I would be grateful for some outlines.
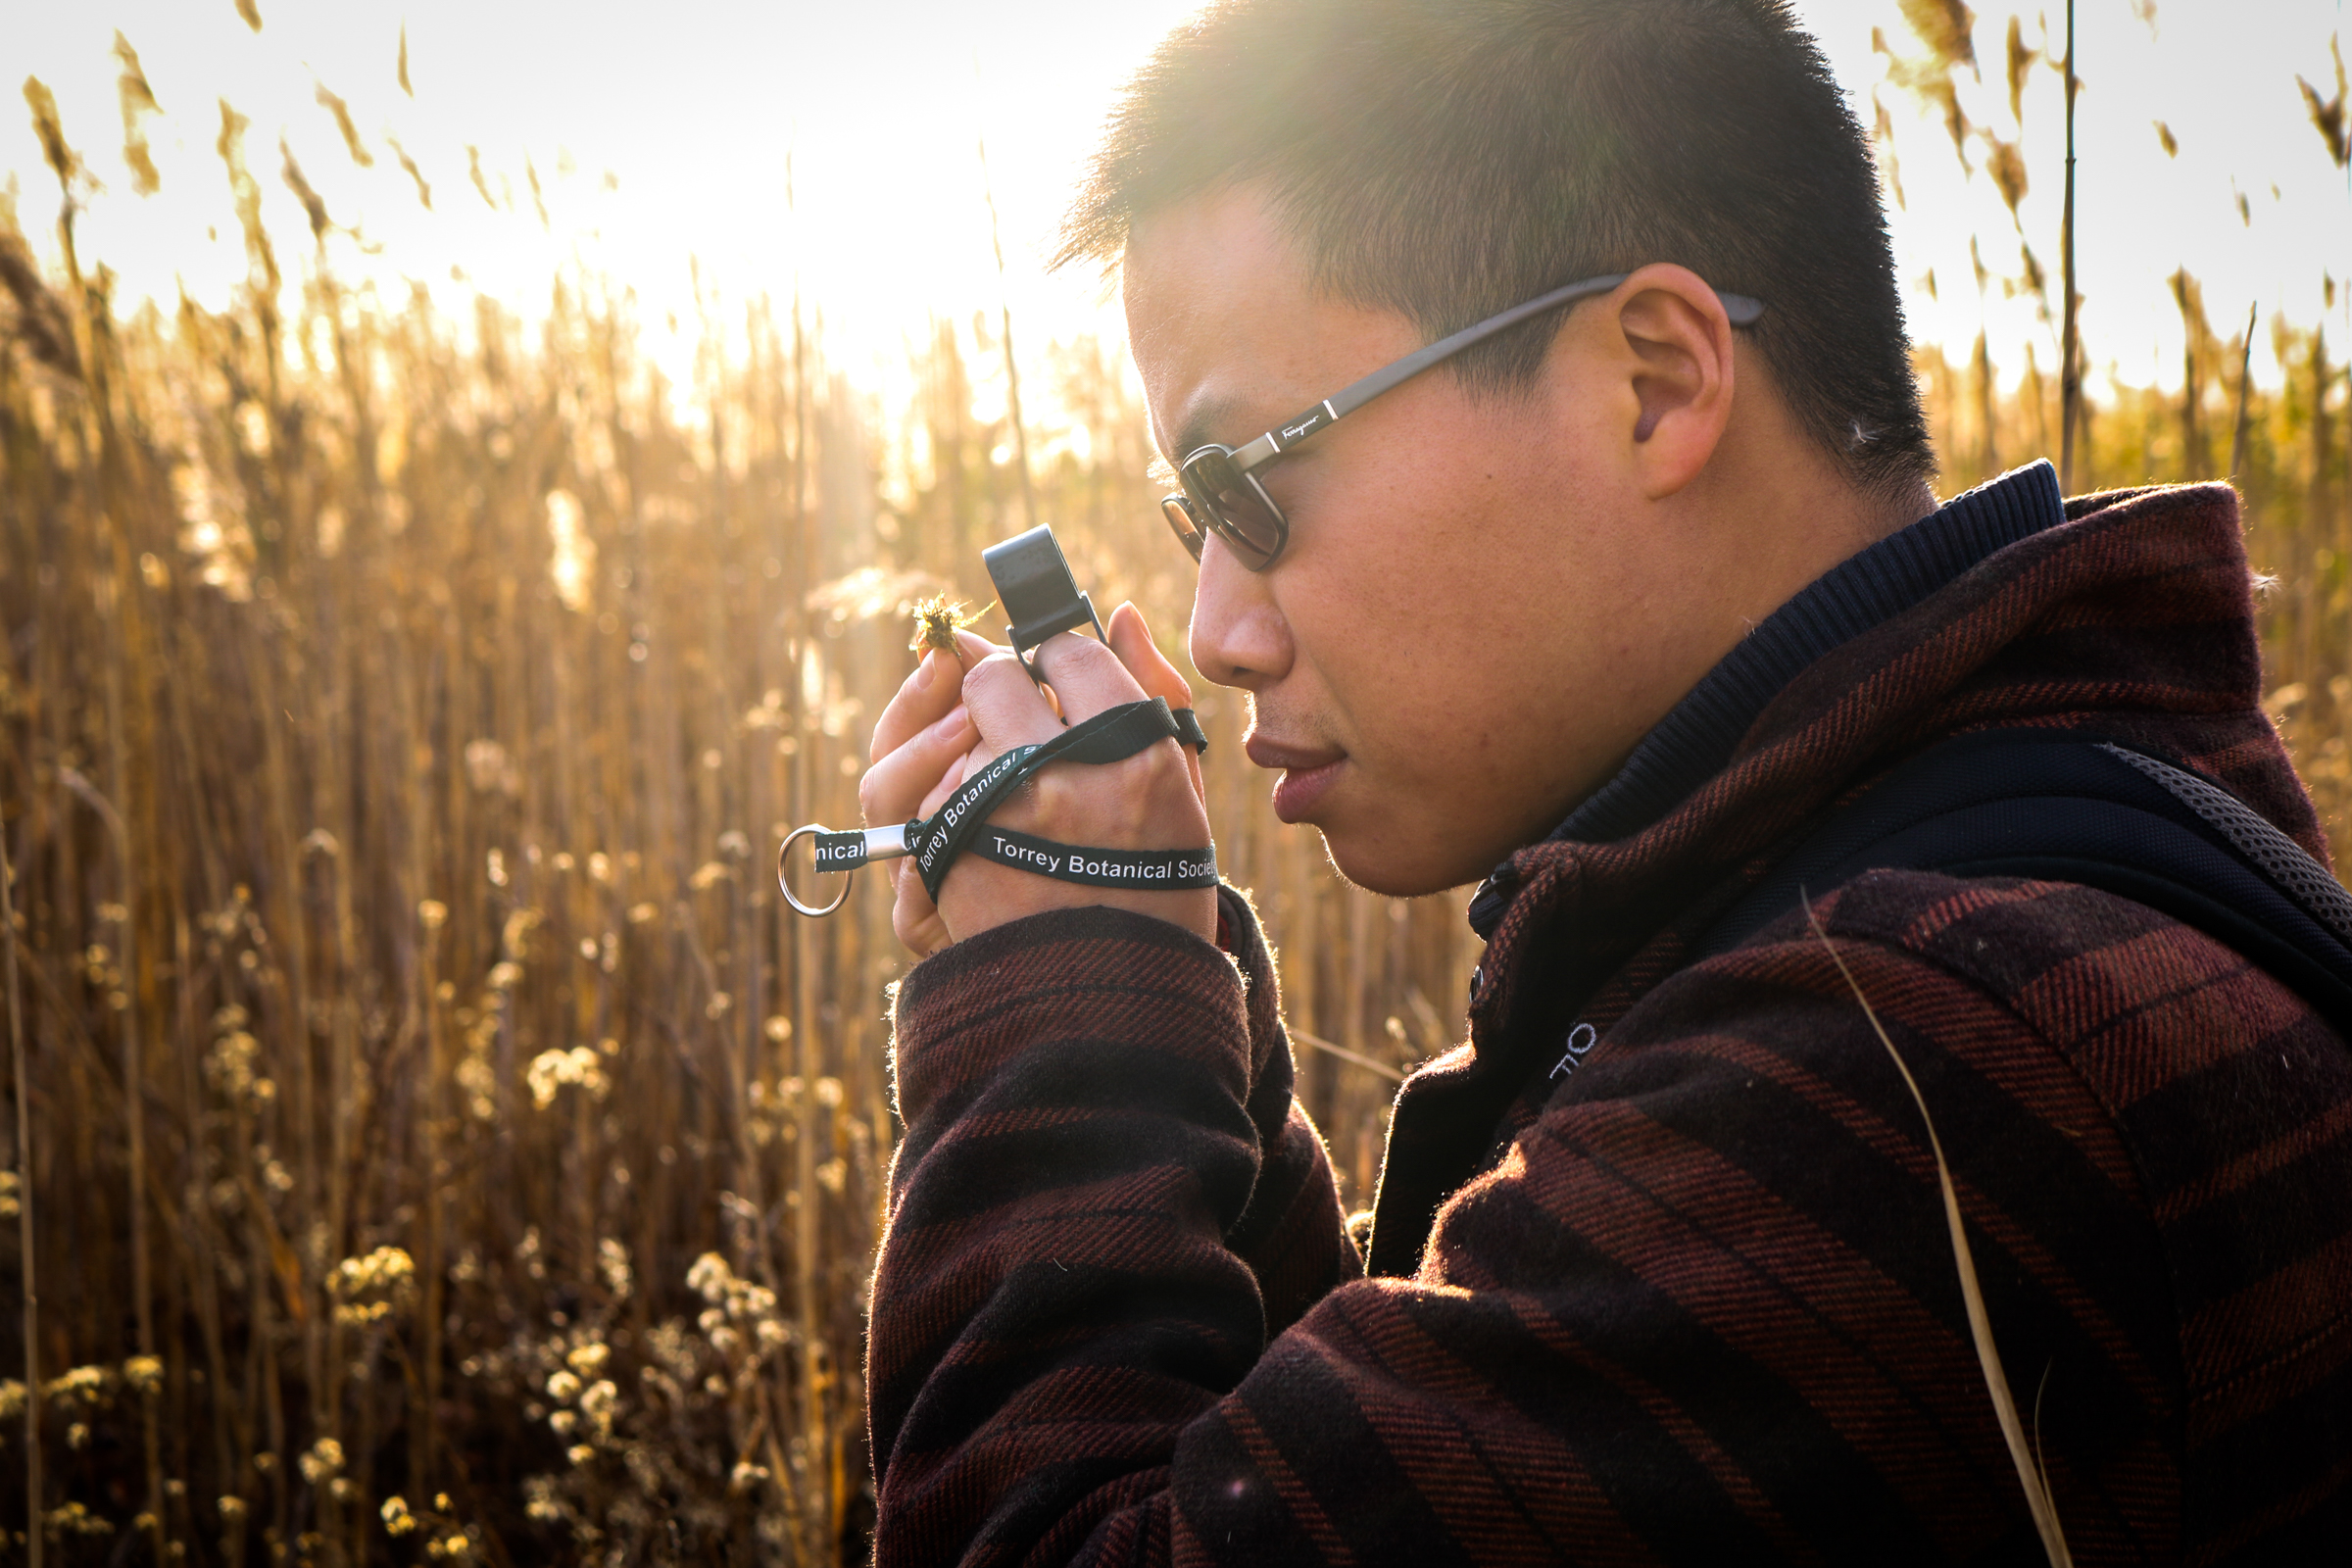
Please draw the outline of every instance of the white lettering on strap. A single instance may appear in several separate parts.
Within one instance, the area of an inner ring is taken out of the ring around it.
[[[993,836],[999,857],[1032,864],[1050,875],[1058,873],[1062,863],[1061,858],[1026,845],[1009,841],[1000,833]]]

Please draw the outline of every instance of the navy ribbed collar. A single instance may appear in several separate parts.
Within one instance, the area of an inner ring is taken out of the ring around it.
[[[2065,520],[2056,471],[2047,461],[2038,461],[1955,498],[1927,516],[1851,557],[1800,591],[1745,637],[1639,744],[1620,770],[1572,811],[1551,839],[1590,843],[1614,842],[1649,826],[1723,768],[1758,714],[1798,673],[1835,649],[1920,603],[2001,549]],[[1508,872],[1484,884],[1471,906],[1471,921],[1482,937],[1491,935],[1508,903]]]

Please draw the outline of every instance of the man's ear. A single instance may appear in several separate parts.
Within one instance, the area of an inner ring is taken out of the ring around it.
[[[1704,469],[1721,443],[1730,418],[1735,386],[1734,331],[1722,303],[1705,281],[1684,267],[1657,263],[1635,271],[1607,299],[1610,319],[1626,347],[1637,415],[1631,452],[1642,493],[1653,501],[1682,491]]]

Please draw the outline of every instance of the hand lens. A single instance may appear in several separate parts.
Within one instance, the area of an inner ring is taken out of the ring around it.
[[[1107,641],[1089,595],[1079,589],[1050,526],[1041,525],[983,551],[983,561],[1011,623],[1006,626],[1007,642],[1035,684],[1045,686],[1030,652],[1054,634],[1091,624],[1099,640]]]

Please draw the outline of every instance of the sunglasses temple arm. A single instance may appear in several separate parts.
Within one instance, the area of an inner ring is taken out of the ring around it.
[[[1233,463],[1245,472],[1296,445],[1389,390],[1482,340],[1548,311],[1611,289],[1623,280],[1624,274],[1582,280],[1539,297],[1428,345],[1364,377],[1234,453]]]
[[[1341,416],[1383,393],[1475,344],[1532,318],[1587,298],[1609,292],[1624,281],[1624,273],[1581,280],[1524,303],[1429,345],[1357,381],[1328,401]]]
[[[1381,394],[1481,341],[1547,312],[1613,290],[1631,274],[1612,274],[1578,281],[1526,302],[1431,344],[1383,368],[1233,453],[1236,466],[1246,472],[1311,436]],[[1758,299],[1717,291],[1733,325],[1751,325],[1763,315],[1763,305]]]

